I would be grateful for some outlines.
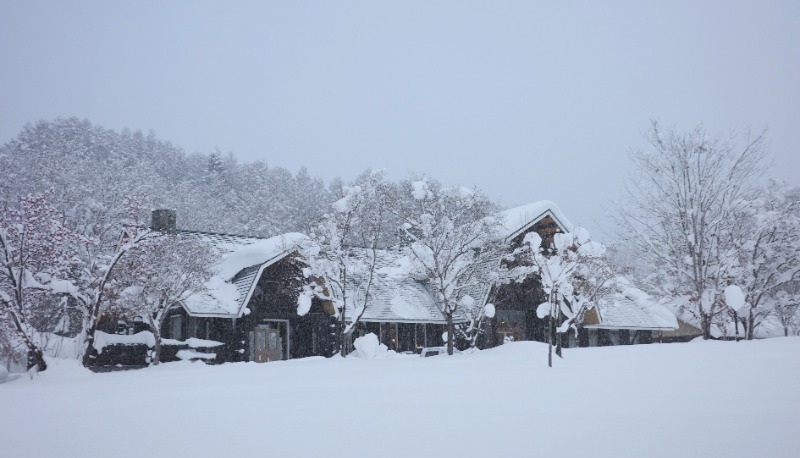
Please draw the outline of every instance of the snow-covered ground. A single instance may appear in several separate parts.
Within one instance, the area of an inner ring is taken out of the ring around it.
[[[565,360],[557,360],[553,369],[546,368],[546,346],[536,343],[517,343],[468,355],[363,360],[354,358],[312,359],[256,364],[204,365],[200,363],[171,363],[143,370],[92,375],[71,361],[52,362],[51,369],[32,380],[27,377],[0,385],[0,457],[218,457],[251,456],[307,457],[311,456],[418,457],[556,456],[614,457],[643,456],[800,457],[800,338],[782,338],[751,342],[700,342],[565,350]]]

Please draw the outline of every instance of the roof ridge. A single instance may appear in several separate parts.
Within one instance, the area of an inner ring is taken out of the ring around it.
[[[196,230],[182,229],[177,229],[177,232],[182,233],[194,234],[207,235],[212,235],[230,237],[248,238],[255,239],[263,239],[265,240],[274,237],[280,236],[286,234],[279,234],[275,236],[268,237],[251,235],[235,234],[231,233],[215,232]]]

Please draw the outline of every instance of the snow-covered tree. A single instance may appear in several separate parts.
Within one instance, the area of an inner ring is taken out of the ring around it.
[[[343,187],[342,192],[343,197],[332,204],[331,212],[325,215],[312,234],[312,244],[304,249],[303,254],[307,264],[304,274],[311,281],[299,295],[299,311],[302,315],[309,310],[312,297],[331,302],[336,313],[337,322],[337,339],[340,354],[344,356],[349,352],[352,341],[352,334],[370,303],[378,256],[379,243],[385,229],[385,217],[387,210],[387,194],[385,174],[381,171],[367,173],[353,185]],[[352,316],[348,315],[348,309],[352,310]]]
[[[155,344],[151,357],[151,363],[155,365],[159,364],[162,344],[161,332],[168,310],[177,304],[188,299],[194,295],[206,293],[207,284],[213,275],[212,268],[215,258],[212,248],[191,235],[179,234],[159,234],[130,250],[127,256],[123,258],[113,275],[113,281],[118,283],[117,288],[121,290],[118,299],[120,306],[128,315],[140,315],[147,321],[154,336]]]
[[[178,147],[158,139],[154,133],[146,135],[128,130],[116,131],[96,126],[85,120],[69,118],[27,124],[17,136],[2,147],[0,162],[3,178],[0,182],[0,206],[6,206],[22,197],[52,188],[55,192],[51,203],[65,215],[65,224],[79,234],[97,238],[118,237],[119,207],[126,195],[149,195],[151,206],[176,209],[183,228],[217,232],[270,236],[288,232],[308,230],[310,221],[316,221],[333,199],[321,181],[302,170],[295,177],[283,167],[268,167],[263,162],[239,163],[233,155],[214,150],[211,154],[186,154]]]
[[[725,309],[722,294],[739,259],[731,237],[739,223],[736,219],[758,178],[764,172],[765,134],[745,137],[743,145],[738,145],[735,138],[711,137],[701,126],[685,134],[664,130],[654,121],[648,136],[652,150],[635,152],[631,155],[632,171],[625,198],[620,205],[619,218],[620,238],[635,247],[642,261],[650,266],[652,275],[643,279],[651,291],[678,298],[687,298],[682,309],[701,326],[704,338],[710,338],[712,319]]]
[[[736,223],[730,235],[732,248],[738,255],[731,274],[733,283],[741,288],[745,295],[745,304],[738,313],[745,325],[745,334],[747,339],[752,339],[755,330],[773,309],[771,302],[786,284],[800,279],[800,203],[796,199],[800,192],[780,182],[772,181],[766,188],[757,190],[739,210],[735,216]]]
[[[144,212],[141,198],[137,197],[126,198],[127,217],[119,222],[126,223],[125,228],[112,247],[104,246],[103,239],[89,239],[84,245],[84,251],[79,253],[80,265],[73,273],[70,279],[71,286],[68,293],[77,302],[82,314],[82,324],[81,339],[83,343],[82,363],[86,368],[90,365],[96,331],[107,305],[106,296],[116,267],[130,251],[144,243],[158,233],[144,226],[140,219]]]
[[[800,335],[800,281],[794,281],[785,285],[778,291],[776,291],[770,301],[772,306],[772,313],[777,319],[784,331],[784,336],[790,336],[790,329],[794,329],[795,334]]]
[[[478,338],[484,333],[486,321],[494,318],[496,311],[494,304],[489,303],[482,306],[478,304],[471,296],[467,295],[460,298],[461,303],[459,306],[468,321],[456,327],[457,333],[473,348],[477,346]]]
[[[448,354],[453,354],[455,334],[454,319],[457,312],[476,302],[465,299],[467,292],[474,287],[475,282],[483,281],[476,273],[483,264],[494,261],[499,263],[504,245],[501,241],[502,222],[495,217],[495,207],[484,194],[474,189],[444,186],[430,179],[420,179],[401,182],[401,188],[414,199],[411,207],[404,210],[402,230],[406,243],[405,248],[412,263],[412,268],[429,282],[429,286],[440,304],[447,324],[447,342]]]
[[[24,343],[19,341],[17,332],[10,321],[0,319],[0,367],[5,367],[7,372],[11,372],[12,367],[24,364],[26,359]]]
[[[548,318],[548,366],[552,368],[552,351],[555,344],[557,354],[561,357],[561,336],[571,329],[576,331],[587,311],[592,308],[597,294],[610,277],[607,268],[599,261],[605,252],[605,247],[599,243],[591,241],[589,232],[582,228],[576,228],[570,233],[555,233],[551,246],[543,246],[541,235],[535,232],[526,233],[523,244],[516,252],[516,256],[522,255],[522,262],[515,270],[517,279],[524,279],[531,275],[537,276],[545,294],[547,301],[537,305],[536,312],[540,319]]]
[[[0,317],[27,349],[32,364],[41,372],[47,368],[42,349],[39,345],[38,333],[45,330],[36,328],[37,314],[53,314],[54,310],[37,310],[36,305],[42,303],[42,296],[70,291],[71,283],[62,280],[75,265],[75,254],[71,251],[74,234],[64,226],[63,217],[57,209],[48,203],[53,192],[46,192],[41,194],[23,197],[18,207],[7,207],[0,210]]]

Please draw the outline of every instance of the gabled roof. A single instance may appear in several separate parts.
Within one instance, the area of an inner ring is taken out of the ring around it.
[[[547,200],[544,200],[512,208],[498,213],[502,219],[505,232],[504,236],[506,241],[510,241],[519,235],[527,231],[534,225],[543,219],[548,216],[556,223],[563,232],[571,232],[575,226],[567,219],[555,203]]]
[[[399,250],[378,250],[372,284],[369,292],[370,300],[362,318],[361,322],[385,322],[442,324],[446,323],[441,306],[424,281],[413,278],[410,271],[411,260]],[[365,274],[355,274],[348,290],[348,295],[363,304],[364,286],[367,279]],[[371,252],[366,249],[353,249],[351,260],[355,263],[371,260]],[[351,318],[357,313],[353,301],[348,301],[346,315]],[[455,322],[465,321],[463,314],[457,311],[454,317]]]
[[[583,325],[589,329],[621,329],[644,330],[674,330],[678,328],[677,318],[668,310],[651,299],[649,295],[638,289],[628,285],[624,279],[616,279],[618,284],[614,291],[599,299],[596,304],[594,309],[597,313],[598,323]]]
[[[181,303],[190,315],[204,317],[241,317],[249,300],[264,269],[284,258],[297,250],[299,244],[308,239],[304,234],[291,233],[269,238],[258,238],[224,234],[219,234],[190,231],[178,231],[182,235],[195,237],[202,242],[208,243],[219,256],[219,260],[213,268],[217,272],[207,283],[208,292],[191,296]]]
[[[503,223],[503,240],[508,243],[547,217],[551,218],[563,233],[573,231],[573,225],[563,214],[558,206],[552,201],[543,200],[501,211],[498,215]],[[501,260],[486,260],[477,267],[472,285],[464,291],[479,304],[485,305],[488,301],[491,289],[495,282],[492,276],[499,268]]]

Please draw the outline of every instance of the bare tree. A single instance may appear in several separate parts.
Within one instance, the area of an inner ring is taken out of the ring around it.
[[[660,273],[646,279],[650,288],[666,295],[689,298],[682,308],[701,326],[704,338],[710,338],[712,319],[723,310],[722,292],[732,274],[732,267],[737,263],[737,253],[729,241],[737,223],[735,216],[743,204],[745,197],[765,170],[765,133],[745,137],[743,145],[737,145],[735,138],[710,137],[702,126],[684,134],[669,130],[664,132],[654,121],[647,137],[651,146],[651,151],[638,151],[631,154],[632,170],[625,197],[619,208],[620,238],[634,245],[644,261]]]

